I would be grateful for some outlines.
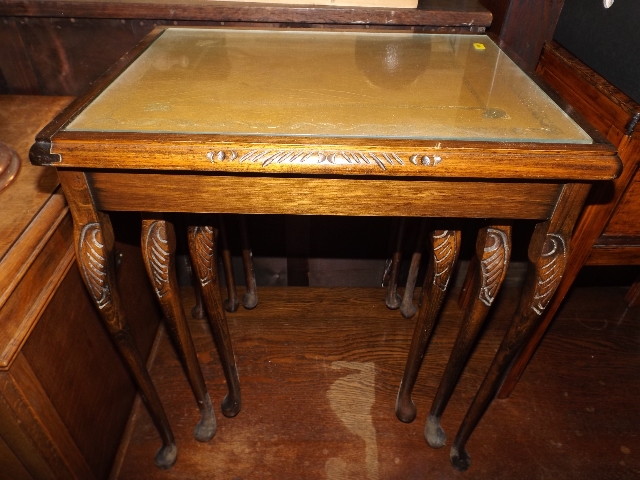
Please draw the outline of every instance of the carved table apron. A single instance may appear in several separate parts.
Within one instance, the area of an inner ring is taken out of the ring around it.
[[[464,446],[494,394],[507,367],[552,297],[566,263],[573,226],[592,181],[614,179],[621,167],[614,148],[581,122],[563,111],[486,36],[391,33],[162,28],[154,31],[38,135],[31,152],[32,163],[56,166],[74,218],[78,260],[87,285],[102,316],[136,378],[163,441],[155,463],[168,468],[175,460],[176,450],[169,424],[148,374],[130,338],[113,276],[113,234],[106,210],[145,211],[142,241],[148,272],[177,343],[203,417],[194,435],[204,442],[215,434],[215,419],[179,303],[172,262],[175,240],[172,225],[163,219],[162,212],[429,217],[432,260],[423,289],[425,293],[395,409],[400,420],[409,421],[416,417],[411,392],[459,250],[460,232],[445,218],[485,218],[487,226],[479,232],[475,273],[467,280],[465,320],[427,423],[426,436],[431,446],[442,446],[445,437],[438,422],[477,333],[502,283],[509,261],[512,218],[539,220],[529,246],[530,269],[520,304],[502,344],[453,444],[451,456],[455,468],[466,469],[470,461]],[[240,410],[240,392],[236,367],[217,282],[215,258],[216,231],[209,224],[189,228],[189,245],[229,387],[222,412],[232,417]]]

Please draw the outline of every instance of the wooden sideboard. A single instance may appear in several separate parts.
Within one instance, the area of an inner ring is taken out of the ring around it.
[[[140,2],[136,0],[114,1],[64,1],[0,0],[0,77],[0,93],[60,95],[79,95],[87,86],[135,45],[156,26],[169,25],[244,25],[272,27],[332,27],[347,28],[364,26],[380,29],[412,29],[420,31],[457,32],[483,32],[491,24],[492,14],[475,0],[422,0],[417,9],[391,9],[385,8],[263,4],[193,0],[174,1],[158,0]]]
[[[76,478],[81,479],[108,478],[136,393],[136,389],[99,319],[82,281],[75,260],[71,217],[54,170],[34,167],[28,162],[28,151],[36,133],[70,101],[70,97],[0,96],[0,140],[12,147],[23,161],[14,183],[0,193],[0,477],[14,479]],[[122,256],[119,276],[122,282],[138,285],[136,298],[130,298],[125,307],[136,320],[132,331],[145,358],[149,356],[159,323],[160,315],[147,283],[139,247],[122,240],[117,247]]]
[[[640,162],[640,105],[612,85],[555,42],[545,46],[537,72],[581,114],[617,147],[624,166],[621,176],[615,180],[594,186],[575,231],[572,246],[573,253],[556,294],[549,306],[539,327],[514,364],[500,392],[500,397],[505,398],[510,394],[583,265],[640,265],[640,173],[638,169]],[[638,305],[640,298],[640,279],[638,279],[626,296],[630,306]]]

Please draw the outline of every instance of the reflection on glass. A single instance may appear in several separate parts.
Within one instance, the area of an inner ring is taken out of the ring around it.
[[[355,38],[355,63],[359,70],[370,83],[383,89],[396,90],[405,88],[413,83],[426,69],[429,57],[429,50],[424,42],[420,42],[408,35],[391,37],[376,35],[360,35]]]
[[[204,133],[260,135],[406,138],[590,143],[591,139],[484,35],[436,35],[401,33],[333,32],[279,30],[263,31],[220,29],[168,29],[121,75],[68,126],[67,130],[83,131]]]

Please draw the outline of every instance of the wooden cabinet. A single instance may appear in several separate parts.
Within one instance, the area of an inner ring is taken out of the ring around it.
[[[81,479],[104,478],[108,476],[134,400],[136,389],[100,321],[81,279],[75,260],[71,217],[65,200],[60,192],[55,171],[32,166],[28,161],[28,150],[36,133],[72,99],[66,97],[0,96],[0,140],[12,147],[23,161],[17,178],[0,196],[0,477],[15,479],[76,478]],[[148,357],[159,323],[159,317],[155,301],[147,288],[136,288],[137,298],[129,298],[126,307],[136,319],[132,332],[144,354]],[[119,275],[125,283],[147,286],[139,247],[120,241],[117,248],[123,255]]]

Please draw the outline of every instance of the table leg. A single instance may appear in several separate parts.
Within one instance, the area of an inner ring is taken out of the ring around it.
[[[250,246],[246,221],[243,215],[239,215],[238,219],[240,228],[242,248],[243,265],[245,274],[246,290],[242,300],[243,307],[250,310],[256,307],[258,303],[258,298],[255,274],[252,259],[252,252]]]
[[[563,187],[551,219],[537,225],[530,244],[528,253],[530,265],[520,302],[511,324],[495,356],[487,374],[463,421],[452,446],[450,454],[451,463],[457,470],[464,471],[470,466],[470,458],[465,448],[467,442],[496,393],[504,376],[518,351],[537,327],[539,319],[550,301],[563,275],[568,254],[568,243],[576,220],[589,190],[589,185],[577,184],[567,184]]]
[[[420,221],[418,236],[417,236],[414,250],[411,261],[406,284],[400,308],[400,311],[403,317],[408,319],[413,317],[417,311],[416,307],[413,303],[413,298],[420,265],[424,240],[426,233],[426,227],[427,221],[423,217]]]
[[[236,289],[231,255],[228,243],[228,240],[225,223],[223,215],[218,216],[219,221],[221,245],[222,249],[223,266],[224,266],[227,291],[227,298],[224,302],[224,307],[227,312],[236,312],[239,306],[239,302]]]
[[[396,401],[396,416],[403,422],[412,422],[416,415],[416,408],[411,396],[433,327],[440,311],[451,276],[459,253],[461,236],[460,231],[446,230],[436,230],[431,233],[431,241],[433,258],[429,264],[423,288],[426,293],[420,308],[403,376]]]
[[[240,384],[230,336],[219,288],[216,259],[216,239],[217,231],[211,226],[193,226],[188,228],[188,236],[189,248],[193,266],[201,288],[204,302],[228,387],[228,392],[222,403],[222,411],[225,416],[232,417],[239,413],[241,406]]]
[[[169,468],[176,462],[177,450],[169,422],[141,355],[131,335],[118,292],[115,278],[114,245],[113,230],[108,216],[97,211],[94,204],[84,172],[59,170],[58,174],[74,220],[74,234],[76,241],[76,255],[82,277],[103,321],[139,388],[143,399],[162,440],[162,446],[155,455],[155,462],[158,467],[165,469]]]
[[[205,313],[203,301],[202,297],[202,293],[199,282],[196,277],[198,277],[194,270],[192,277],[192,284],[194,289],[195,303],[191,310],[191,314],[193,318],[201,320],[205,318]]]
[[[464,319],[432,405],[425,427],[425,439],[432,448],[441,448],[445,443],[447,437],[440,424],[440,420],[479,332],[505,277],[509,262],[511,250],[511,226],[492,226],[484,228],[479,232],[476,244],[476,258],[474,262],[481,267],[475,269],[469,296],[470,300],[467,304]]]
[[[385,302],[387,307],[394,310],[399,308],[401,304],[401,298],[397,293],[397,288],[402,252],[402,246],[405,230],[406,220],[404,217],[399,219],[395,247],[392,259],[391,270],[387,292],[387,296]]]
[[[464,282],[459,295],[458,302],[459,309],[466,310],[467,307],[471,298],[472,289],[478,265],[478,258],[475,254],[471,259],[467,271]]]
[[[186,372],[187,376],[201,413],[201,418],[194,431],[194,438],[201,442],[207,442],[215,435],[217,426],[214,412],[189,330],[182,306],[175,270],[175,254],[176,244],[174,227],[171,223],[161,219],[155,219],[145,218],[142,223],[142,231],[141,240],[143,257],[148,275],[164,314],[167,327]]]

